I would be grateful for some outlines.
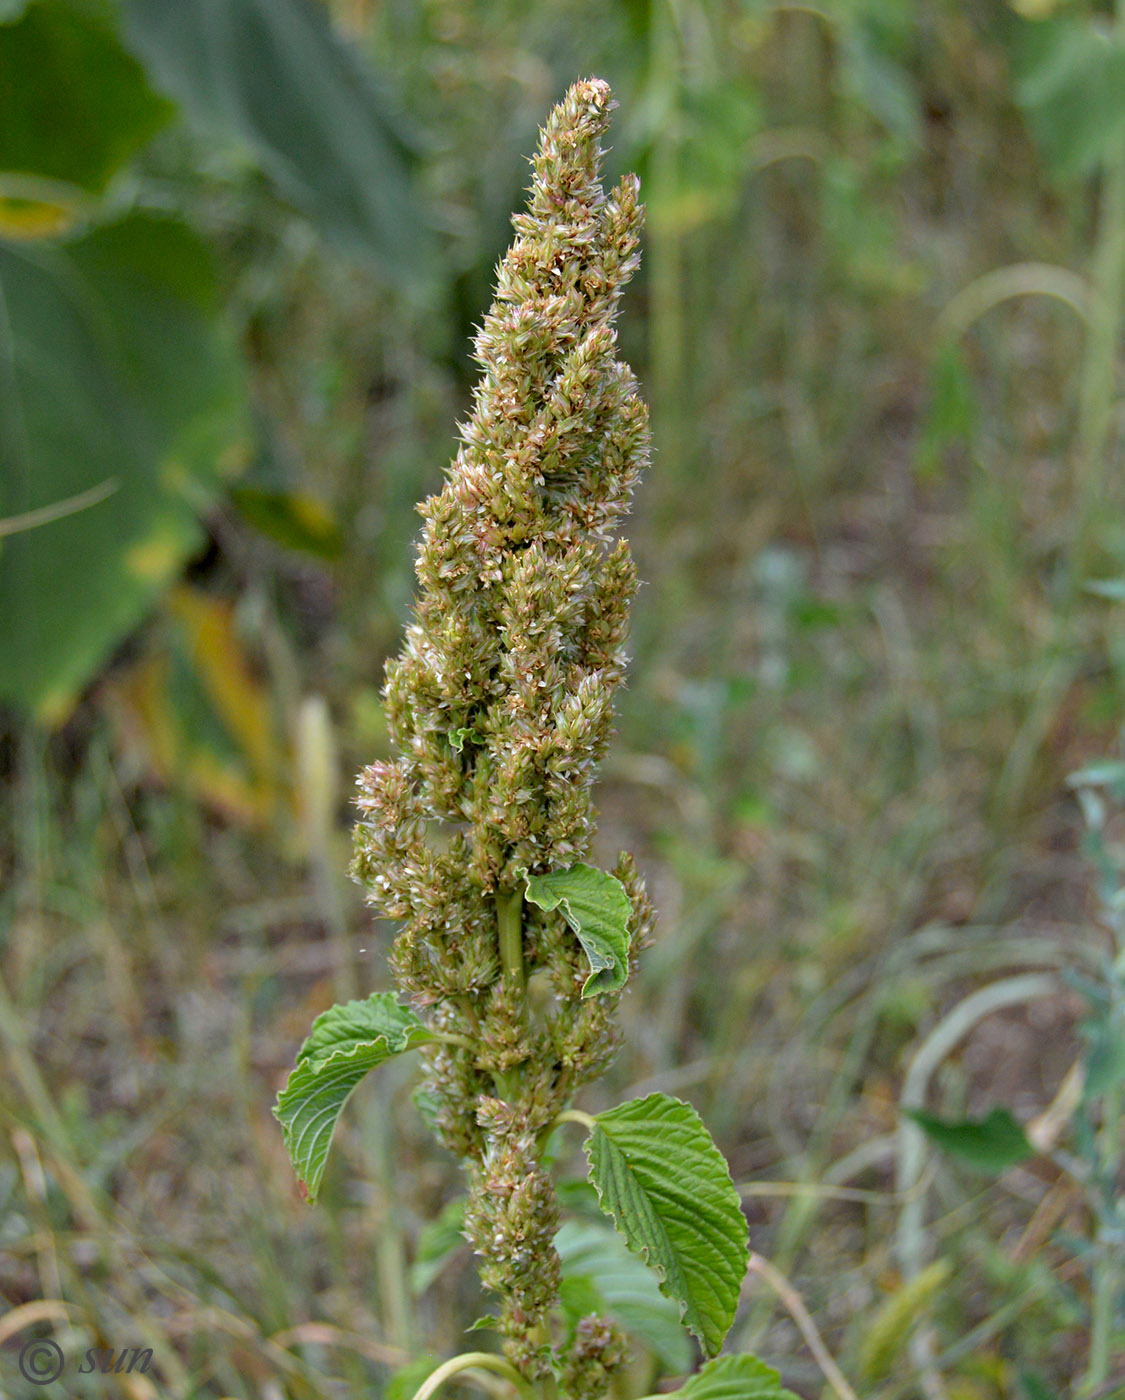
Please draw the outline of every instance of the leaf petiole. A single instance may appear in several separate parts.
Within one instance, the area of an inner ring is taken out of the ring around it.
[[[593,1133],[597,1126],[596,1120],[590,1115],[580,1110],[574,1109],[567,1109],[560,1113],[555,1120],[554,1126],[558,1126],[565,1122],[573,1122],[583,1125],[589,1133]]]

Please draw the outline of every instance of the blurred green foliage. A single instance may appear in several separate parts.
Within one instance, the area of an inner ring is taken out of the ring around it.
[[[1023,1400],[1116,1394],[1125,1346],[1125,1301],[1112,1262],[1121,1195],[1104,1107],[1118,1090],[1119,1006],[1093,997],[1107,957],[1067,774],[1111,751],[1125,700],[1125,640],[1110,584],[1125,572],[1119,399],[1125,119],[1119,21],[1094,3],[702,0],[230,0],[34,0],[0,5],[0,697],[9,708],[0,750],[0,1033],[10,1084],[0,1092],[0,1290],[24,1336],[51,1329],[68,1350],[151,1337],[169,1396],[315,1399],[411,1387],[408,1356],[455,1349],[482,1305],[463,1249],[432,1253],[420,1230],[452,1180],[422,1149],[404,1080],[361,1102],[313,1213],[296,1199],[267,1106],[313,1013],[379,983],[389,931],[372,927],[347,883],[347,773],[383,754],[379,675],[408,609],[414,502],[437,485],[472,378],[467,348],[525,180],[536,124],[574,76],[601,73],[621,101],[612,169],[639,168],[650,215],[644,262],[621,332],[654,408],[657,456],[630,530],[642,570],[631,684],[602,791],[606,849],[638,849],[663,918],[610,1094],[666,1089],[696,1102],[736,1166],[756,1249],[783,1271],[864,1400]],[[1006,1110],[1047,1149],[986,1178],[923,1142],[918,1175],[902,1185],[902,1083],[974,988],[1030,969],[1058,989],[982,1018],[932,1069],[926,1108],[948,1130]],[[791,1316],[758,1281],[734,1329],[803,1396],[821,1395],[824,1379]],[[635,1394],[654,1389],[679,1364],[652,1321],[636,1330]],[[571,1302],[629,1283],[571,1233]],[[1098,1086],[1067,1097],[1091,1057]],[[98,1378],[69,1377],[75,1396],[100,1395]],[[390,1142],[418,1171],[391,1173]]]
[[[111,652],[200,547],[198,516],[216,501],[216,483],[245,465],[244,373],[218,323],[218,286],[207,248],[185,221],[174,221],[141,186],[101,211],[78,196],[103,193],[110,177],[174,116],[175,108],[154,87],[174,96],[209,137],[242,144],[284,195],[397,275],[417,284],[433,261],[434,236],[410,179],[410,155],[371,73],[334,31],[324,10],[308,0],[181,5],[129,0],[118,36],[110,9],[78,0],[37,0],[0,22],[0,230],[19,240],[79,220],[82,232],[59,241],[0,244],[0,289],[5,309],[2,392],[3,514],[25,522],[0,558],[0,589],[7,601],[0,638],[8,663],[0,677],[0,696],[53,725],[61,721]],[[300,505],[274,499],[272,527],[288,516],[291,536]]]
[[[4,383],[5,512],[15,515],[42,509],[104,485],[107,495],[85,508],[11,537],[0,555],[0,649],[6,657],[0,697],[21,702],[48,722],[62,720],[114,644],[137,623],[200,545],[199,510],[215,499],[217,483],[237,465],[242,409],[237,361],[217,327],[218,291],[210,250],[186,224],[139,210],[49,245],[0,245],[0,283],[9,356]]]

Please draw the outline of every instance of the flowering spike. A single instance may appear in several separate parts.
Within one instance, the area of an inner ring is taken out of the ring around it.
[[[514,217],[515,241],[498,267],[495,299],[473,342],[482,375],[442,490],[419,507],[425,523],[416,565],[420,591],[401,652],[386,667],[385,701],[395,758],[363,770],[355,872],[382,913],[404,921],[392,958],[398,980],[446,1039],[424,1050],[438,1133],[470,1170],[467,1230],[483,1260],[481,1277],[502,1296],[500,1324],[509,1358],[531,1379],[555,1366],[549,1314],[558,1297],[559,1261],[552,1242],[559,1218],[553,1188],[538,1159],[541,1140],[576,1088],[603,1071],[614,1051],[616,990],[582,999],[590,968],[563,915],[523,903],[526,878],[573,866],[588,856],[595,829],[590,789],[611,732],[613,695],[624,674],[628,608],[637,583],[628,545],[613,537],[649,452],[648,416],[633,374],[616,356],[615,316],[622,291],[636,267],[642,216],[636,176],[627,175],[607,197],[599,183],[612,98],[607,83],[594,79],[576,82],[542,129],[527,211]],[[636,870],[624,857],[618,868],[630,910],[631,960],[648,939],[652,913]],[[619,1364],[619,1346],[595,1319],[583,1333],[589,1357],[574,1375]],[[539,972],[549,1008],[531,1015],[525,981]]]

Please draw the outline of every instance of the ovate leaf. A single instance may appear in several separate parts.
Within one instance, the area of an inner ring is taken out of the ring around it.
[[[316,1200],[335,1128],[348,1098],[369,1071],[393,1056],[433,1040],[432,1035],[413,1012],[397,1003],[392,993],[380,993],[363,1000],[336,1005],[319,1016],[298,1055],[296,1066],[278,1097],[274,1112],[283,1128],[286,1147],[299,1179],[306,1185],[308,1201]]]
[[[244,456],[245,410],[242,376],[231,339],[223,328],[217,279],[209,250],[186,225],[166,217],[137,213],[56,244],[0,243],[0,518],[28,516],[85,494],[90,506],[4,540],[0,569],[0,698],[21,705],[51,724],[65,718],[74,700],[125,634],[137,625],[204,540],[198,514],[213,502]]]
[[[681,1387],[671,1394],[684,1400],[799,1400],[793,1393],[781,1386],[779,1373],[750,1355],[723,1356],[708,1362]]]
[[[628,922],[632,911],[628,896],[618,880],[607,873],[579,862],[566,869],[527,878],[526,898],[545,912],[559,908],[584,949],[592,971],[583,986],[583,997],[622,989],[627,978],[629,945]]]
[[[1037,1154],[1016,1119],[1004,1108],[995,1108],[982,1120],[944,1120],[921,1109],[903,1110],[925,1133],[933,1142],[949,1154],[983,1171],[998,1173]]]
[[[320,227],[352,246],[373,255],[398,277],[415,278],[425,273],[435,242],[412,177],[413,153],[401,132],[386,90],[357,48],[332,27],[329,6],[314,0],[122,0],[126,39],[146,63],[157,85],[181,103],[189,117],[207,134],[232,137],[246,146],[280,192]]]
[[[602,1209],[609,1214],[628,1245],[655,1270],[663,1292],[678,1304],[682,1321],[698,1337],[707,1355],[717,1354],[732,1323],[748,1259],[748,1229],[727,1164],[696,1111],[685,1102],[657,1092],[598,1115],[586,1148],[593,1180]]]

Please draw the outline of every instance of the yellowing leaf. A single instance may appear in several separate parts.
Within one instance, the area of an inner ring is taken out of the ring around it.
[[[183,543],[180,533],[166,527],[159,527],[155,533],[130,548],[124,558],[125,568],[136,578],[146,583],[166,583],[181,566]]]
[[[290,804],[294,796],[287,778],[293,766],[269,695],[237,635],[230,604],[183,585],[170,593],[167,605],[170,625],[163,653],[143,661],[113,686],[117,717],[126,737],[161,781],[174,784],[229,817],[252,824],[277,821],[281,804]]]
[[[0,235],[11,239],[30,240],[59,235],[71,227],[75,219],[75,209],[64,205],[47,203],[14,197],[0,196]]]

